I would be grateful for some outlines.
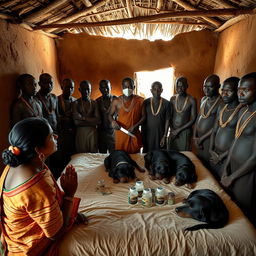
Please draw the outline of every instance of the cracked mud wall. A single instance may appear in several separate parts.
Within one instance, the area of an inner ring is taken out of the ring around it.
[[[57,75],[57,57],[55,43],[53,39],[39,33],[31,32],[17,25],[8,24],[6,21],[0,20],[0,148],[1,152],[8,145],[7,141],[7,137],[10,127],[9,116],[11,103],[18,95],[15,82],[18,76],[23,73],[28,73],[33,75],[37,80],[42,72],[48,72],[53,75],[55,82],[55,87],[54,91],[58,94],[59,90]]]

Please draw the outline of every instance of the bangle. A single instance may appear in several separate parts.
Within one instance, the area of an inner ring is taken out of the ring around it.
[[[73,197],[65,196],[64,195],[64,200],[66,200],[72,202],[73,202]]]

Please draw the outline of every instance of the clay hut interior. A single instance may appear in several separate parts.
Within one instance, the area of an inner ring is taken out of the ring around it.
[[[174,93],[175,80],[181,76],[186,77],[189,85],[188,93],[196,98],[198,107],[200,100],[204,95],[202,86],[206,77],[211,74],[218,74],[221,83],[228,77],[235,76],[240,78],[247,73],[256,72],[256,0],[0,0],[0,146],[1,152],[9,146],[8,135],[11,128],[10,110],[14,100],[18,98],[20,93],[17,86],[17,78],[22,74],[31,74],[38,82],[40,74],[49,73],[54,80],[53,93],[58,96],[62,93],[61,82],[66,78],[72,78],[75,84],[74,97],[79,98],[81,94],[78,88],[81,81],[90,80],[92,87],[91,98],[95,99],[102,95],[99,90],[99,80],[110,79],[113,95],[122,95],[121,84],[123,77],[132,77],[136,85],[136,94],[147,98],[151,96],[150,89],[152,82],[159,81],[163,84],[163,95],[168,101]],[[100,154],[92,154],[83,158],[72,159],[80,178],[77,193],[81,199],[80,208],[89,218],[89,225],[76,228],[61,240],[60,255],[178,255],[256,255],[256,242],[255,229],[225,191],[192,152],[187,151],[187,155],[199,171],[197,189],[211,189],[220,194],[229,211],[229,223],[222,229],[201,230],[196,232],[185,233],[183,228],[197,224],[194,219],[186,220],[179,217],[172,202],[162,208],[152,207],[151,209],[128,205],[127,200],[128,185],[119,183],[119,188],[108,176],[103,167],[105,157]],[[192,191],[186,186],[177,188],[173,185],[160,183],[174,192],[176,203],[180,203]],[[100,195],[102,187],[95,189],[96,180],[105,180],[110,189]],[[145,159],[139,152],[135,157],[141,165]],[[145,175],[145,184],[155,183]],[[1,160],[1,170],[5,169]]]

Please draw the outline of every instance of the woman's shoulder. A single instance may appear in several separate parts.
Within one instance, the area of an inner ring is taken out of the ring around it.
[[[29,181],[35,176],[41,173],[37,172],[31,168],[27,167],[17,166],[19,167],[10,167],[5,179],[4,188],[7,190],[12,190],[24,184]]]

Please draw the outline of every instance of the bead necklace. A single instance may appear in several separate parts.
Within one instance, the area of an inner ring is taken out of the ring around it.
[[[160,100],[158,108],[156,113],[154,112],[153,103],[153,98],[151,98],[150,101],[151,111],[153,115],[153,116],[157,116],[159,114],[162,104],[162,98],[160,98]]]
[[[249,108],[247,106],[247,109],[246,109],[238,120],[236,127],[235,135],[235,139],[238,139],[241,135],[244,130],[248,124],[254,116],[256,113],[256,111],[252,112],[246,119],[242,124],[241,126],[240,124],[242,119],[247,112],[248,112]]]
[[[39,94],[38,94],[41,101],[45,109],[48,114],[49,115],[53,113],[54,111],[53,107],[52,98],[50,94],[49,96],[49,102],[48,100],[50,107],[47,106],[45,100],[40,93],[39,91]]]
[[[82,103],[82,112],[83,112],[85,116],[89,114],[91,110],[92,104],[91,105],[91,100],[89,99],[88,103],[89,101],[89,107],[88,111],[85,111],[84,101],[85,100],[81,99]]]
[[[178,109],[178,100],[179,96],[178,94],[175,98],[175,109],[177,113],[182,113],[184,110],[187,104],[188,100],[188,96],[187,95],[184,103],[181,109]]]
[[[219,124],[221,128],[225,128],[227,125],[234,117],[238,112],[242,106],[241,104],[237,105],[237,107],[235,109],[226,121],[227,122],[223,122],[223,115],[226,109],[226,111],[231,111],[227,108],[228,106],[228,104],[226,104],[222,109],[220,112],[219,123]]]
[[[210,108],[206,114],[205,113],[205,107],[208,100],[209,99],[206,99],[201,109],[200,113],[202,117],[203,118],[205,119],[209,117],[212,111],[220,99],[220,96],[217,97],[217,98]]]
[[[132,99],[132,100],[128,108],[126,108],[124,104],[124,99],[122,95],[121,100],[123,109],[127,112],[131,112],[129,111],[133,108],[134,102],[134,97],[135,97],[133,94]]]
[[[21,100],[26,106],[34,115],[35,117],[39,117],[40,110],[36,107],[37,108],[37,112],[36,114],[35,110],[29,102],[27,101],[21,96],[20,98]]]

